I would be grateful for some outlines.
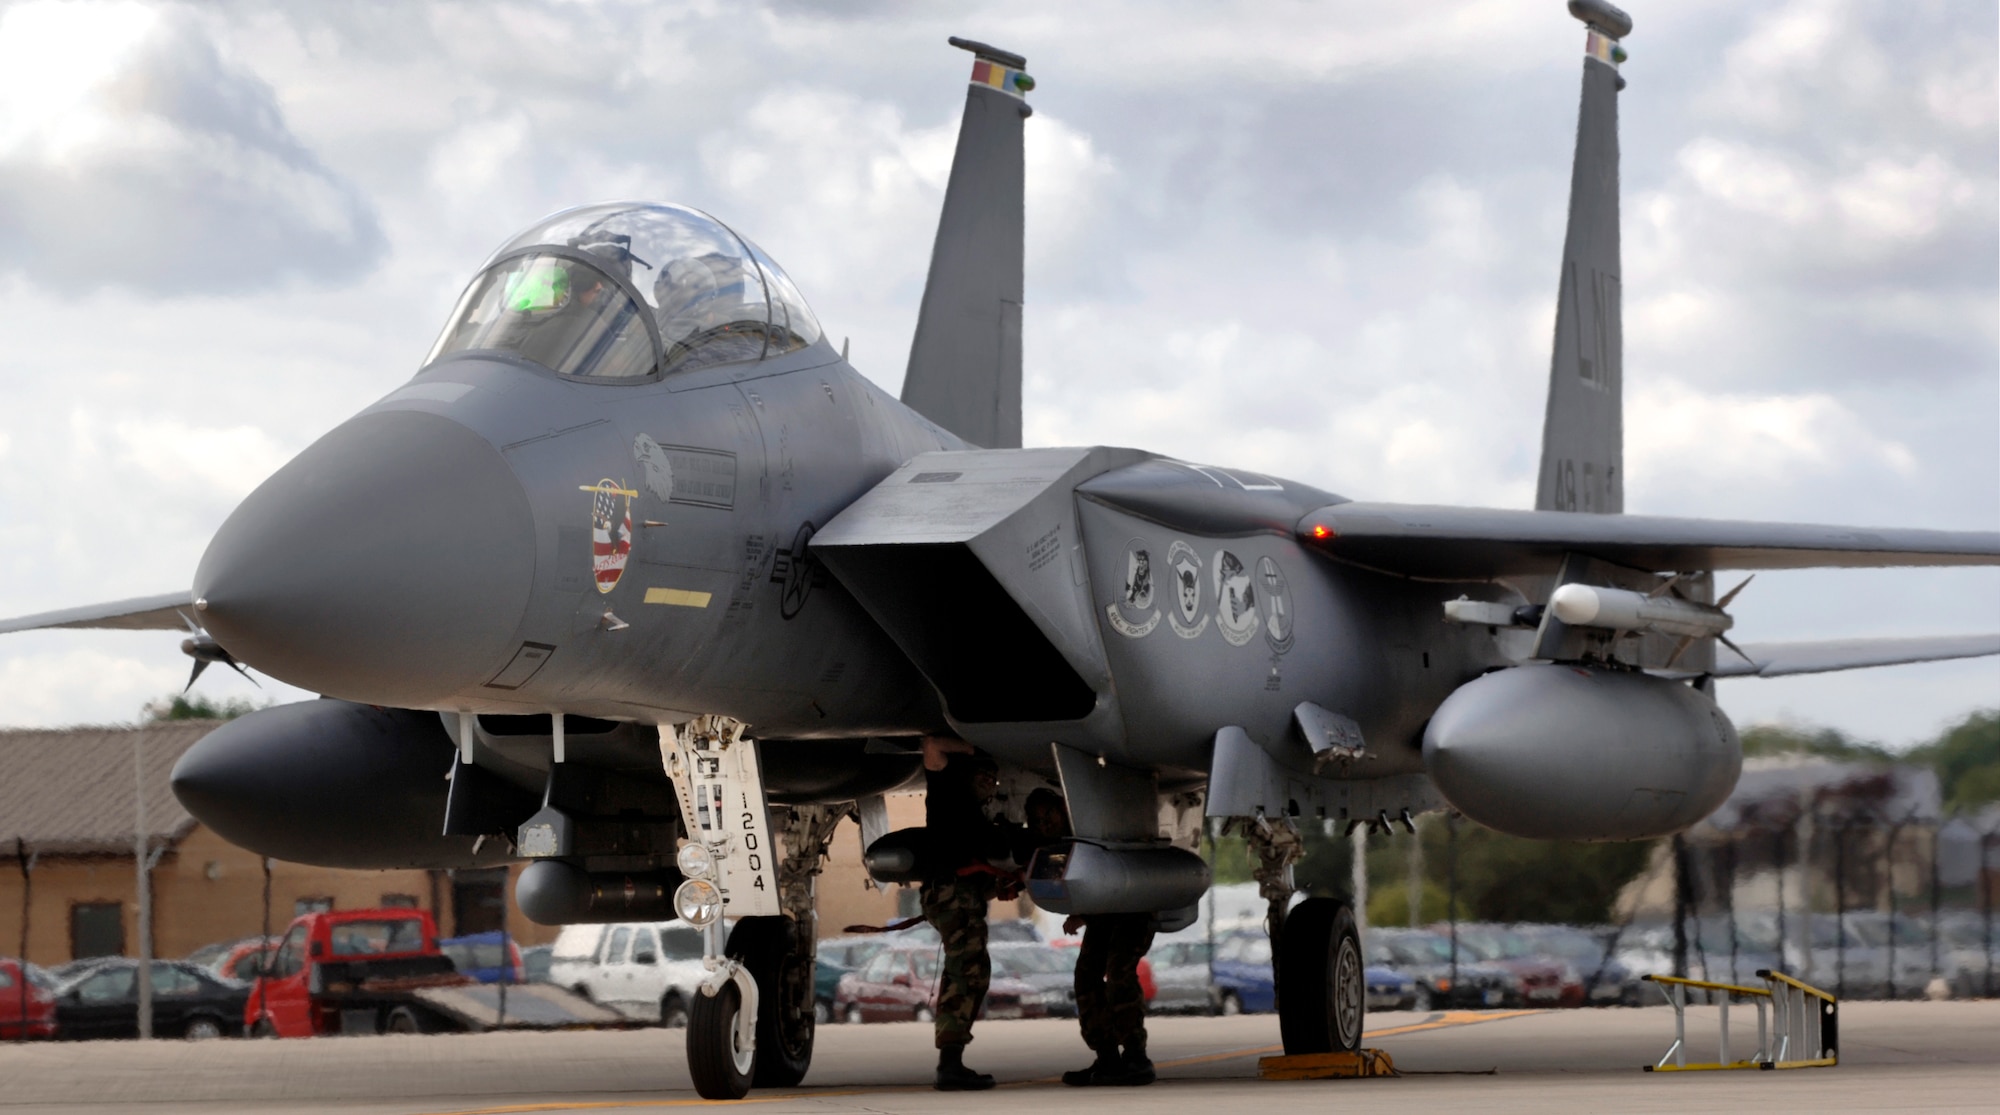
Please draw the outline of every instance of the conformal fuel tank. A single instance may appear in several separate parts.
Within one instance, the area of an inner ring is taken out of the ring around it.
[[[1576,840],[1635,840],[1679,832],[1714,811],[1733,790],[1741,769],[1741,743],[1731,722],[1709,698],[1686,684],[1633,672],[1551,664],[1502,669],[1461,686],[1441,705],[1426,729],[1423,748],[1426,767],[1442,795],[1463,814],[1495,830],[1530,838]]]

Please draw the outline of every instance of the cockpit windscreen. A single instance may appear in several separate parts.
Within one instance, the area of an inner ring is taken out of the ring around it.
[[[514,238],[497,253],[467,293],[425,364],[452,352],[503,348],[568,376],[623,379],[768,358],[811,345],[821,337],[820,327],[790,279],[764,252],[706,214],[679,206],[615,203],[563,211]]]

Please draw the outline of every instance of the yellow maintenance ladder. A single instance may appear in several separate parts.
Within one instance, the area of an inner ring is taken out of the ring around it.
[[[1656,1065],[1645,1066],[1645,1071],[1704,1071],[1738,1069],[1791,1069],[1837,1065],[1837,1000],[1833,995],[1774,970],[1760,970],[1756,973],[1768,986],[1761,988],[1648,974],[1643,978],[1658,985],[1675,1010],[1676,1034],[1674,1042]],[[1717,1062],[1689,1063],[1687,1057],[1686,1011],[1689,988],[1719,993],[1720,1029],[1719,1056]],[[1748,998],[1756,1005],[1758,1024],[1758,1047],[1748,1059],[1732,1060],[1730,1053],[1729,1008],[1732,997]]]

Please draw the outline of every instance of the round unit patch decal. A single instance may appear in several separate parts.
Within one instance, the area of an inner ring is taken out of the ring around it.
[[[1171,544],[1168,555],[1168,567],[1174,582],[1176,613],[1169,613],[1170,625],[1178,636],[1187,639],[1198,638],[1208,625],[1210,617],[1202,612],[1202,562],[1192,547],[1184,541],[1176,540]]]
[[[1264,631],[1267,642],[1276,653],[1283,654],[1290,650],[1293,644],[1293,617],[1287,582],[1275,561],[1268,556],[1258,561],[1256,583],[1261,586],[1264,596],[1264,605],[1267,613],[1264,623]]]
[[[1124,582],[1117,600],[1105,608],[1108,621],[1116,631],[1129,638],[1140,638],[1152,633],[1161,618],[1161,611],[1154,607],[1154,571],[1150,549],[1144,539],[1134,538],[1129,541],[1126,549]]]
[[[1235,554],[1225,550],[1216,552],[1214,576],[1217,599],[1217,624],[1224,637],[1231,645],[1242,646],[1248,643],[1261,625],[1256,589],[1249,570]]]

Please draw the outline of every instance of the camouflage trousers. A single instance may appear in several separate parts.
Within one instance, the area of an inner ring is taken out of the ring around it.
[[[988,876],[962,876],[951,880],[926,882],[921,893],[923,916],[942,938],[943,954],[935,1014],[935,1043],[938,1048],[970,1042],[973,1023],[985,999],[991,979],[987,916],[993,886]]]
[[[1146,1005],[1138,974],[1138,964],[1150,948],[1154,937],[1152,914],[1091,915],[1087,919],[1075,971],[1075,996],[1083,1039],[1094,1052],[1115,1052],[1118,1047],[1145,1043],[1146,1037],[1144,1022]]]

